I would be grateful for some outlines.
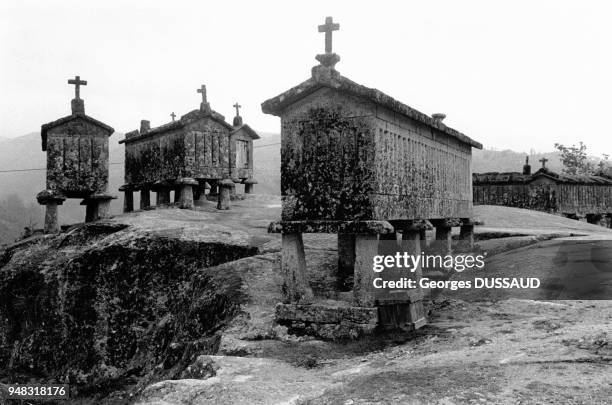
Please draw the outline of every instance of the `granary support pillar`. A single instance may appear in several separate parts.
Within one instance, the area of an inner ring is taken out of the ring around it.
[[[111,200],[117,198],[116,196],[104,193],[100,193],[98,194],[94,194],[84,199],[80,204],[86,206],[86,213],[85,222],[92,222],[101,219],[106,219],[111,217]]]
[[[151,205],[150,200],[150,190],[149,186],[145,186],[143,185],[140,190],[140,209],[143,210]]]
[[[236,184],[240,184],[241,182],[241,180],[237,178],[233,178],[231,179],[234,184],[234,187],[230,189],[230,195],[235,196],[237,193],[237,189]]]
[[[339,291],[349,291],[353,288],[353,284],[355,260],[355,243],[356,239],[355,234],[338,233],[338,239],[337,243],[338,257],[337,284]]]
[[[37,199],[40,205],[45,205],[45,214],[44,233],[47,234],[59,233],[60,229],[58,217],[58,205],[62,205],[65,200],[65,197],[52,191],[45,190],[37,194]]]
[[[435,228],[435,235],[436,249],[439,253],[444,254],[452,254],[452,225],[460,225],[460,221],[455,224],[452,220],[446,219],[442,219],[440,220],[431,220],[431,221]]]
[[[156,193],[156,205],[158,206],[168,204],[170,203],[170,193],[172,186],[168,181],[159,181],[154,184],[154,190]]]
[[[426,249],[428,246],[427,233],[427,229],[425,228],[419,230],[419,233],[420,245],[422,249]]]
[[[193,187],[197,187],[199,185],[198,181],[192,178],[182,178],[176,181],[179,186],[179,200],[180,208],[187,209],[193,209],[194,205],[194,196]]]
[[[249,179],[245,179],[243,182],[245,186],[245,191],[244,189],[245,194],[252,194],[254,191],[254,185],[259,183],[254,179],[252,178],[247,178]]]
[[[282,233],[282,245],[281,268],[283,276],[283,284],[282,289],[285,303],[308,304],[313,302],[314,296],[308,282],[304,248],[302,233]]]
[[[134,206],[133,193],[134,189],[131,185],[127,184],[125,184],[119,188],[119,192],[120,191],[124,192],[124,200],[123,211],[124,213],[131,212],[134,210]]]
[[[460,227],[460,231],[458,247],[459,251],[465,252],[474,250],[474,225],[470,220],[464,221]]]
[[[234,183],[231,179],[224,179],[219,182],[219,189],[217,209],[222,210],[230,210],[231,189],[236,187]]]
[[[376,274],[373,270],[373,260],[374,256],[378,255],[378,234],[370,233],[366,234],[355,234],[355,254],[354,277],[354,284],[353,291],[355,300],[359,306],[368,307],[373,307],[375,304],[375,298],[373,292],[373,287],[372,283]]]

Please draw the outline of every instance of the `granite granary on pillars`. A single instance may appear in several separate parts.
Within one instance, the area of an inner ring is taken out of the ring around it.
[[[230,198],[236,182],[242,182],[250,193],[249,182],[255,182],[253,178],[253,164],[252,141],[260,137],[247,125],[242,123],[242,119],[238,114],[233,125],[228,124],[222,115],[212,110],[207,100],[206,88],[203,84],[197,91],[203,96],[199,109],[194,110],[171,122],[152,129],[148,120],[141,121],[140,129],[126,133],[126,137],[119,142],[125,144],[125,184],[119,189],[125,193],[124,211],[128,212],[134,210],[132,193],[139,190],[141,194],[140,203],[142,209],[151,206],[150,191],[157,193],[156,204],[160,206],[171,204],[170,198],[171,190],[175,192],[175,202],[182,208],[193,208],[196,202],[204,203],[206,188],[211,188],[211,194],[217,194],[217,209],[230,209]]]
[[[578,219],[585,219],[590,223],[610,226],[612,214],[612,178],[602,173],[594,175],[556,173],[545,166],[547,159],[540,159],[542,166],[539,170],[532,174],[530,165],[526,163],[522,172],[499,172],[477,173],[473,174],[473,201],[475,205],[500,205],[542,211],[562,215],[569,218]]]
[[[88,84],[78,76],[67,81],[75,86],[75,97],[71,102],[72,114],[41,126],[42,150],[47,153],[47,166],[46,189],[37,194],[38,203],[46,206],[44,233],[59,233],[58,208],[67,198],[83,198],[82,205],[86,206],[85,222],[89,222],[110,216],[110,200],[116,197],[107,193],[108,184],[109,162],[108,144],[110,135],[114,132],[113,128],[90,117],[85,114],[84,100],[80,98],[80,86]]]
[[[310,333],[353,336],[370,332],[376,327],[409,329],[421,327],[426,322],[422,302],[422,292],[418,288],[381,292],[373,288],[373,257],[392,246],[411,254],[420,254],[424,231],[431,222],[436,228],[437,238],[442,240],[445,250],[450,250],[451,227],[460,225],[462,238],[471,246],[473,241],[471,165],[471,147],[482,148],[481,144],[443,124],[443,115],[427,116],[377,90],[362,86],[340,75],[334,66],[341,58],[332,52],[331,33],[340,28],[329,16],[318,32],[325,32],[325,53],[315,57],[321,64],[312,68],[312,77],[286,92],[262,103],[262,111],[281,117],[281,173],[282,219],[270,225],[269,231],[282,233],[282,262],[285,302],[277,306],[277,320],[293,329],[304,328]],[[336,275],[339,305],[318,305],[308,281],[302,237],[305,233],[337,233],[339,261]],[[414,275],[420,277],[420,268]]]
[[[236,183],[240,183],[244,184],[244,190],[245,194],[251,194],[254,190],[254,185],[258,183],[253,177],[253,140],[261,139],[259,136],[251,127],[244,123],[239,111],[242,106],[237,103],[232,106],[236,109],[236,116],[234,117],[232,125],[234,129],[230,132],[230,146],[231,148],[230,155],[232,171],[232,180]]]

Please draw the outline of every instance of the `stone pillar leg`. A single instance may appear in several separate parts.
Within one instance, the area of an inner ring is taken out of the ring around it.
[[[109,199],[102,199],[104,200],[99,200],[97,207],[98,211],[97,212],[97,219],[106,219],[111,217],[111,200]]]
[[[436,232],[435,236],[437,248],[441,254],[452,254],[452,227],[446,226],[436,226]]]
[[[140,191],[140,209],[143,210],[151,205],[150,200],[150,189],[146,188],[143,187]]]
[[[222,210],[230,210],[231,188],[235,188],[234,182],[229,179],[225,179],[219,182],[219,188],[220,188],[218,196],[218,200],[217,209]]]
[[[92,195],[85,199],[80,204],[86,206],[86,215],[85,222],[92,222],[101,219],[106,219],[111,217],[111,200],[117,198],[116,196],[104,193]]]
[[[301,233],[293,233],[289,234],[282,234],[282,248],[281,267],[283,278],[282,292],[284,297],[285,303],[296,303],[305,304],[312,303],[314,298],[313,292],[308,283],[304,247]]]
[[[153,186],[153,188],[156,193],[156,204],[157,206],[170,204],[170,192],[173,186],[170,182],[166,181],[157,181]]]
[[[124,193],[124,203],[123,212],[128,213],[126,212],[131,212],[134,210],[134,206],[133,191],[131,190],[126,190]]]
[[[460,234],[459,247],[460,251],[467,252],[471,252],[474,248],[474,224],[465,224],[460,226]]]
[[[420,243],[421,247],[423,250],[427,248],[428,246],[427,234],[427,230],[425,229],[420,229],[419,232]]]
[[[337,245],[338,251],[338,259],[337,282],[339,291],[350,291],[353,287],[355,256],[355,234],[345,234],[339,233]]]
[[[193,178],[182,178],[176,181],[180,185],[178,194],[179,198],[178,200],[180,208],[185,209],[194,209],[194,196],[193,187],[198,186],[199,183]]]
[[[234,178],[232,181],[234,184],[234,188],[233,186],[230,190],[230,194],[231,196],[235,196],[237,194],[236,185],[236,184],[241,183],[241,180],[239,179]]]
[[[368,307],[373,307],[375,304],[374,288],[372,283],[377,274],[373,270],[373,262],[374,256],[378,255],[378,234],[357,234],[355,237],[355,253],[354,278],[354,286],[353,291],[355,299],[359,306]]]
[[[133,190],[134,190],[133,186],[129,184],[125,184],[119,188],[119,192],[120,191],[124,192],[124,199],[123,212],[125,213],[134,211]]]
[[[87,223],[95,221],[97,218],[97,214],[98,208],[97,210],[98,201],[94,200],[85,200],[80,204],[86,206],[86,211],[85,222]]]
[[[60,233],[60,228],[58,218],[58,203],[54,201],[49,201],[46,205],[45,214],[44,233],[49,234]]]
[[[58,218],[58,205],[62,205],[65,200],[64,196],[52,190],[44,190],[37,194],[37,200],[39,204],[46,206],[45,211],[44,233],[48,234],[57,233],[61,231]]]
[[[257,182],[255,179],[251,178],[244,180],[245,190],[245,194],[252,194],[254,191],[254,185],[258,183]]]

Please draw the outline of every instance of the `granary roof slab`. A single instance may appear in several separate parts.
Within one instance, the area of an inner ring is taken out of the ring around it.
[[[260,137],[251,127],[246,124],[244,124],[234,129],[230,134],[232,135],[239,132],[240,131],[245,131],[251,138],[255,140],[260,139]]]
[[[540,177],[544,177],[561,184],[591,184],[612,185],[612,179],[604,176],[594,175],[556,173],[546,168],[542,168],[531,175],[526,175],[519,172],[497,172],[475,173],[473,175],[474,184],[527,184]]]
[[[130,143],[137,140],[146,138],[150,136],[182,128],[189,124],[205,118],[209,118],[217,122],[231,131],[234,129],[230,124],[226,122],[224,116],[212,110],[208,111],[204,111],[197,109],[182,116],[179,120],[168,123],[152,128],[146,132],[132,137],[127,138],[127,134],[131,134],[139,131],[132,131],[126,134],[126,138],[119,141],[119,143]]]
[[[75,113],[77,114],[72,114],[42,125],[41,128],[42,150],[46,152],[47,140],[47,135],[49,130],[67,123],[77,119],[82,119],[94,125],[99,127],[105,131],[107,131],[109,136],[115,132],[113,128],[85,114],[81,113]]]
[[[262,112],[280,116],[284,109],[317,90],[325,87],[348,93],[371,101],[386,108],[415,120],[440,131],[462,142],[482,150],[482,144],[470,138],[466,135],[415,109],[392,98],[379,90],[361,85],[339,74],[335,69],[317,65],[313,70],[313,74],[311,78],[279,95],[262,103]]]
[[[546,168],[542,168],[532,175],[532,180],[541,177],[545,177],[550,179],[558,183],[577,184],[593,184],[612,185],[612,179],[605,177],[596,175],[582,174],[575,174],[557,173],[550,170]]]
[[[487,172],[485,173],[473,173],[473,182],[476,184],[484,183],[485,184],[524,184],[531,180],[531,177],[532,176],[517,172]]]

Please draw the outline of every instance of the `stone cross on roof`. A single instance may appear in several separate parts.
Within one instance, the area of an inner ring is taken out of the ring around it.
[[[233,106],[236,110],[236,115],[233,120],[233,126],[236,127],[242,126],[243,124],[242,118],[239,113],[239,110],[242,106],[236,102]]]
[[[538,161],[542,163],[542,168],[545,168],[545,165],[546,163],[549,159],[543,157],[543,158]]]
[[[197,92],[202,94],[202,101],[200,105],[200,110],[206,113],[210,113],[211,109],[209,104],[207,101],[207,95],[206,86],[202,84],[200,88],[201,89],[197,89]]]
[[[332,32],[340,29],[340,25],[337,23],[333,23],[333,17],[326,17],[325,24],[318,26],[318,32],[325,32],[325,53],[332,53]]]
[[[176,115],[173,111],[170,115],[172,119],[173,123],[175,120]]]
[[[202,94],[202,103],[207,103],[207,99],[206,86],[202,84],[200,89],[197,89],[197,92]]]
[[[73,78],[68,80],[68,84],[74,84],[75,86],[75,99],[80,99],[80,86],[83,85],[87,85],[87,81],[83,80],[80,80],[80,76],[76,75],[74,80]]]

